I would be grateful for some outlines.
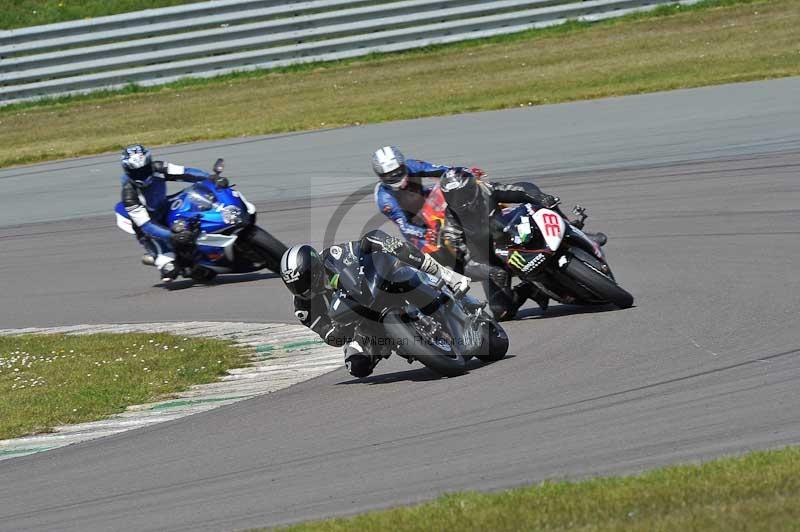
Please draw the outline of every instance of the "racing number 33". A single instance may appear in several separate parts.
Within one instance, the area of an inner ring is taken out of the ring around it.
[[[560,226],[558,216],[554,214],[550,213],[546,213],[541,217],[544,223],[545,233],[547,236],[556,237],[560,236]]]

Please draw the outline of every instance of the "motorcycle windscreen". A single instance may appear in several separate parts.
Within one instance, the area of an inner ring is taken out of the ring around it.
[[[345,292],[360,304],[367,307],[371,306],[373,302],[372,293],[365,281],[360,262],[358,262],[338,269],[338,274],[337,287]]]
[[[233,205],[226,205],[226,197],[222,197],[212,190],[213,185],[202,183],[198,183],[186,189],[173,198],[170,202],[168,221],[170,225],[179,219],[196,218],[201,219],[201,231],[208,233],[215,233],[222,232],[231,227],[242,223],[247,214],[240,199],[236,197]],[[222,196],[226,196],[230,199],[234,200],[227,189],[219,191]]]
[[[532,234],[531,221],[531,215],[527,205],[521,205],[512,209],[504,210],[500,215],[500,219],[504,225],[504,233],[508,233],[510,244],[517,245],[525,244],[530,238]]]

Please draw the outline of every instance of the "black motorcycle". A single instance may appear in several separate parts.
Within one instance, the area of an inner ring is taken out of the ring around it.
[[[485,305],[470,295],[455,296],[443,281],[402,263],[393,256],[383,253],[373,253],[337,266],[336,289],[330,308],[330,317],[336,324],[355,330],[354,337],[372,357],[387,358],[393,353],[406,358],[409,362],[418,361],[442,376],[455,376],[465,373],[468,359],[475,357],[485,362],[501,360],[508,350],[508,338],[504,330],[484,309]]]
[[[618,285],[600,246],[555,211],[547,208],[536,208],[530,204],[523,204],[504,212],[504,246],[495,246],[495,253],[505,264],[509,271],[523,280],[531,282],[557,302],[572,304],[613,304],[620,308],[627,308],[633,305],[634,297]],[[576,206],[576,213],[585,216],[581,208]]]

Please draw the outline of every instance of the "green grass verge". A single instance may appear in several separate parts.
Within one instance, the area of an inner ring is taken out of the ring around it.
[[[750,453],[742,457],[720,459],[700,465],[686,465],[658,469],[638,476],[596,479],[579,482],[545,482],[536,486],[486,494],[471,492],[446,495],[426,504],[370,513],[355,517],[308,523],[280,529],[287,532],[382,531],[422,531],[435,530],[439,532],[551,530],[608,531],[796,531],[800,530],[800,448],[788,448],[782,450]]]
[[[123,334],[0,336],[0,440],[51,430],[53,426],[96,420],[125,410],[127,406],[149,402],[186,389],[191,385],[215,381],[229,369],[246,365],[250,359],[241,349],[228,342],[212,339],[184,338],[168,334],[133,333]]]
[[[89,18],[111,15],[127,12],[137,12],[147,9],[165,7],[195,2],[199,0],[0,0],[0,29],[5,30]]]
[[[0,166],[112,151],[134,141],[157,145],[360,124],[390,120],[551,103],[796,75],[800,75],[800,42],[797,37],[800,17],[797,0],[715,0],[693,8],[662,8],[655,12],[590,25],[578,23],[506,37],[350,61],[228,76],[219,79],[183,82],[155,89],[130,88],[127,92],[0,108]]]

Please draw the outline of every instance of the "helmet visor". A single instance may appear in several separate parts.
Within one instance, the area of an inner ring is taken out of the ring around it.
[[[406,165],[400,165],[399,167],[389,172],[380,175],[381,181],[392,188],[397,189],[401,188],[408,174],[408,171]]]
[[[460,182],[456,185],[452,182],[449,188],[444,190],[445,198],[449,207],[458,210],[463,210],[476,205],[479,195],[479,187],[474,177],[470,176],[464,176]]]
[[[152,182],[153,179],[152,174],[152,164],[147,164],[138,168],[126,168],[126,173],[131,180],[138,186],[149,186]]]

